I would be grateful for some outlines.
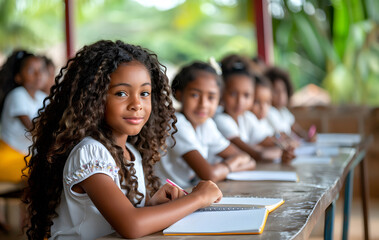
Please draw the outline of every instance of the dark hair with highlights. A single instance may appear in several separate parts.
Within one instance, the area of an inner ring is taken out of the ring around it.
[[[150,74],[152,87],[151,99],[152,109],[150,117],[138,135],[128,137],[128,142],[134,145],[141,154],[148,194],[152,196],[160,187],[159,179],[153,174],[153,165],[160,160],[160,151],[166,148],[165,141],[171,129],[176,131],[174,110],[170,96],[170,88],[166,74],[166,68],[160,64],[155,54],[146,49],[118,41],[114,42],[103,40],[84,47],[60,70],[50,94],[44,102],[44,106],[33,121],[34,126],[32,130],[33,143],[29,150],[30,160],[27,165],[28,175],[28,183],[23,200],[28,206],[29,220],[26,233],[29,239],[42,239],[50,236],[50,228],[53,223],[53,218],[58,216],[56,209],[60,203],[63,186],[63,169],[69,154],[75,145],[88,135],[102,143],[110,152],[120,170],[122,188],[126,190],[128,199],[133,203],[137,204],[141,202],[144,196],[138,190],[138,182],[133,162],[127,162],[123,155],[123,150],[114,142],[111,131],[105,122],[105,106],[108,88],[111,80],[110,75],[117,69],[120,64],[136,61],[144,65]]]

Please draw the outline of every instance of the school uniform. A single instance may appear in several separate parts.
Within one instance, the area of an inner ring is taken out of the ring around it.
[[[37,91],[34,98],[31,97],[24,87],[20,86],[9,92],[5,99],[1,119],[0,162],[0,182],[21,182],[21,172],[25,165],[24,157],[28,154],[28,147],[32,144],[30,132],[29,134],[18,116],[28,116],[30,120],[36,117],[39,109],[43,107],[43,101],[47,95],[41,91]]]
[[[166,153],[162,153],[161,159],[155,166],[155,174],[160,178],[162,183],[165,183],[166,179],[169,178],[179,185],[185,188],[195,185],[196,174],[182,157],[186,153],[196,150],[206,159],[208,160],[209,156],[209,152],[216,154],[221,152],[227,148],[230,144],[228,140],[224,138],[218,130],[214,121],[210,118],[205,121],[202,125],[197,126],[195,130],[191,124],[182,113],[176,113],[177,121],[176,125],[178,132],[174,136],[176,142],[174,146],[173,138],[168,138],[166,142],[168,147]]]
[[[283,132],[287,134],[288,135],[290,135],[292,130],[292,126],[295,122],[295,118],[293,114],[285,107],[278,109],[274,107],[271,107],[267,116],[268,121],[277,132]]]
[[[231,139],[238,137],[244,142],[252,146],[258,144],[263,141],[266,137],[270,137],[274,135],[273,129],[268,123],[266,119],[259,120],[251,111],[246,111],[238,117],[238,123],[229,115],[226,113],[219,113],[214,116],[215,123],[223,136],[230,140]]]
[[[90,137],[86,137],[78,144],[73,148],[65,164],[63,172],[63,189],[60,203],[56,210],[59,216],[53,219],[53,224],[51,228],[51,239],[64,240],[76,240],[74,239],[86,240],[95,239],[114,232],[115,231],[98,210],[86,193],[78,193],[72,190],[73,186],[83,181],[94,174],[104,174],[110,177],[121,191],[126,195],[126,190],[121,188],[119,173],[118,175],[119,168],[111,154],[104,145]],[[130,144],[126,142],[126,147],[134,157],[134,166],[138,180],[138,191],[146,196],[145,181],[142,164],[142,159],[140,153]],[[145,205],[145,198],[143,198],[141,203],[136,206],[141,207]]]

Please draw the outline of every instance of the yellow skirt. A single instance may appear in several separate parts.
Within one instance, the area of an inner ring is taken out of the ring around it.
[[[19,152],[8,145],[7,143],[0,139],[0,181],[3,182],[15,182],[13,183],[21,182],[22,171],[26,166],[24,159],[25,155],[24,154]]]

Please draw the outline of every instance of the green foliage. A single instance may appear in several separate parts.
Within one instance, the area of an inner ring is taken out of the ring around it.
[[[379,1],[371,0],[350,0],[346,1],[340,0],[333,0],[330,5],[323,1],[309,1],[304,4],[311,4],[316,11],[305,11],[306,6],[294,12],[290,5],[281,5],[286,13],[282,20],[274,20],[274,31],[277,49],[276,54],[277,63],[283,66],[289,70],[297,88],[301,87],[309,83],[314,83],[327,89],[331,95],[333,102],[338,104],[347,103],[379,105],[378,91],[379,87],[379,23],[377,13],[379,9]]]

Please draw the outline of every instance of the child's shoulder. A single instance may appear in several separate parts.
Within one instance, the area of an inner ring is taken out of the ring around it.
[[[69,159],[73,157],[78,156],[81,158],[88,158],[102,156],[111,156],[111,155],[107,148],[100,142],[91,137],[87,136],[78,143],[72,150],[69,156]]]

